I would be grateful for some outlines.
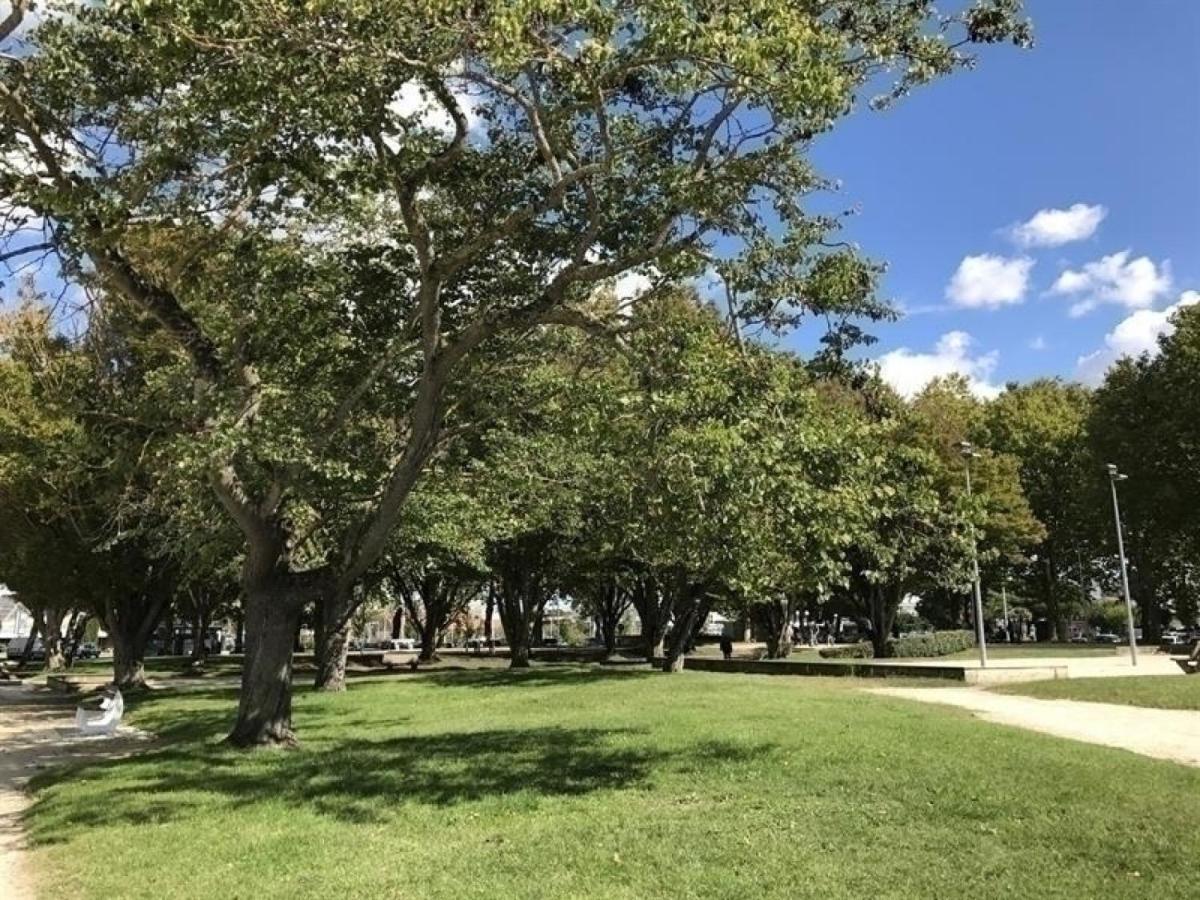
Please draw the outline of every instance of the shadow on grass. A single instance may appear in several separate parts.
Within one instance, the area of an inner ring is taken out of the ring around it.
[[[52,772],[37,778],[38,800],[27,819],[31,841],[38,846],[64,842],[91,828],[125,824],[160,824],[260,805],[288,806],[349,823],[383,823],[401,816],[406,803],[441,807],[510,796],[536,801],[635,787],[648,781],[655,770],[695,771],[716,760],[751,759],[772,749],[707,741],[689,749],[666,751],[636,740],[643,733],[635,730],[548,727],[401,736],[378,740],[352,739],[323,743],[322,749],[279,753],[240,754],[209,744],[170,748],[131,759],[105,761],[88,767],[86,791],[70,783],[70,774]]]
[[[531,803],[650,784],[655,773],[700,772],[713,763],[756,759],[773,752],[773,746],[704,740],[684,747],[661,747],[648,732],[634,729],[548,726],[408,734],[402,709],[381,715],[380,708],[322,704],[302,710],[301,748],[295,751],[247,753],[231,750],[219,743],[231,725],[238,690],[215,687],[205,690],[157,691],[130,698],[136,724],[158,735],[153,748],[135,757],[102,761],[41,773],[32,784],[38,799],[27,817],[30,839],[39,846],[68,841],[92,828],[124,824],[155,824],[222,815],[255,806],[292,808],[350,823],[380,823],[395,819],[414,804],[438,807],[509,797]],[[655,677],[651,672],[634,673],[565,666],[515,670],[429,671],[413,675],[413,686],[507,686],[523,688],[603,682],[616,678]],[[297,694],[306,707],[312,689],[298,688]]]
[[[647,670],[637,671],[567,663],[563,664],[544,664],[525,669],[495,668],[472,668],[419,670],[406,676],[409,680],[440,687],[540,687],[577,685],[623,679],[651,677],[657,674]]]

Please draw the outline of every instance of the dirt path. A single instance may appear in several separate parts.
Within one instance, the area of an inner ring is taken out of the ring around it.
[[[987,721],[1016,726],[1071,739],[1123,749],[1144,755],[1200,767],[1200,712],[1143,708],[1121,705],[1063,700],[1044,700],[1015,695],[995,694],[979,688],[950,688],[881,688],[869,690],[874,694],[950,705],[970,710]]]
[[[24,789],[30,778],[51,765],[125,755],[144,745],[147,735],[130,730],[112,737],[82,737],[74,734],[73,718],[75,701],[21,687],[3,686],[0,690],[0,888],[4,900],[35,900],[36,891],[25,853],[21,818],[30,801]]]

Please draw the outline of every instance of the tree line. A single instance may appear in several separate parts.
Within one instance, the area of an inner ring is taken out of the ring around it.
[[[1171,429],[1090,427],[1095,416],[1121,415],[1124,392],[1186,383],[1160,359],[1122,366],[1125,380],[1093,395],[1052,381],[1014,389],[985,407],[952,380],[905,404],[851,358],[890,309],[875,291],[881,268],[840,235],[843,219],[808,201],[832,185],[810,165],[808,149],[873,91],[877,107],[972,64],[977,46],[1032,41],[1018,0],[980,0],[948,14],[921,0],[677,4],[674,0],[237,3],[197,0],[90,5],[33,21],[23,0],[0,25],[0,182],[5,263],[38,271],[26,304],[4,322],[3,577],[34,605],[87,604],[120,644],[117,678],[136,682],[147,628],[171,601],[236,605],[246,625],[243,682],[233,744],[290,743],[292,643],[302,617],[316,622],[319,684],[341,688],[349,623],[366,597],[385,588],[421,597],[420,617],[435,623],[473,584],[489,583],[519,666],[546,598],[563,591],[605,610],[627,601],[637,610],[648,645],[674,669],[709,608],[746,606],[773,632],[772,653],[787,653],[787,623],[798,608],[839,598],[873,620],[881,653],[900,599],[916,592],[954,620],[975,536],[988,579],[1017,577],[1065,619],[1073,549],[1097,579],[1107,568],[1083,477],[1095,441],[1167,439]],[[1131,509],[1146,614],[1184,603],[1185,499],[1175,520],[1158,522],[1166,502]],[[975,496],[964,495],[954,443],[966,434],[981,447]],[[820,333],[819,350],[802,359],[771,349],[777,336],[799,327]],[[1144,485],[1189,471],[1166,452],[1138,455]],[[720,285],[715,302],[696,298],[696,278]]]

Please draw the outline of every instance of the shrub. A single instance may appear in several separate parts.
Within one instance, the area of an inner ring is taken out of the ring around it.
[[[889,658],[924,658],[945,656],[973,647],[975,643],[974,633],[961,629],[908,636],[897,639],[889,640],[885,656]],[[819,653],[822,658],[835,659],[868,659],[874,657],[871,643],[862,642],[847,646],[821,649]]]
[[[585,629],[581,623],[574,619],[562,619],[558,625],[559,639],[562,645],[572,647],[582,647],[588,643],[588,637]]]
[[[823,658],[835,659],[850,658],[864,659],[873,657],[873,650],[870,643],[863,642],[841,647],[830,647],[819,649],[819,655]]]
[[[975,638],[973,632],[966,630],[950,630],[903,637],[889,642],[887,656],[892,657],[939,657],[955,653],[975,646]]]

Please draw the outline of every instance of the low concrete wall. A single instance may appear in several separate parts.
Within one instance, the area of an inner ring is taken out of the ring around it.
[[[831,677],[905,677],[928,678],[965,682],[964,667],[950,665],[910,666],[863,660],[839,661],[816,661],[721,659],[690,657],[685,659],[685,669],[701,671],[780,675]]]
[[[966,683],[970,685],[988,685],[1066,679],[1070,677],[1068,667],[1064,665],[1048,665],[1046,666],[1011,667],[991,667],[986,669],[968,668],[964,672]]]
[[[950,663],[900,663],[870,660],[818,661],[723,659],[688,657],[685,661],[685,669],[699,671],[819,677],[902,678],[924,678],[978,685],[1009,683],[1068,678],[1067,666],[1048,665],[1021,667],[997,667],[985,669]]]

